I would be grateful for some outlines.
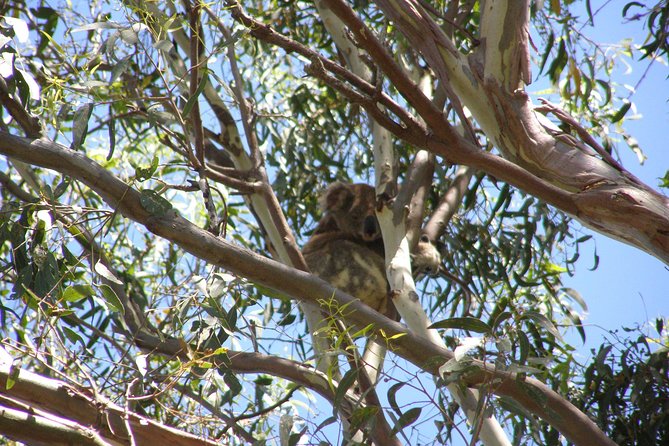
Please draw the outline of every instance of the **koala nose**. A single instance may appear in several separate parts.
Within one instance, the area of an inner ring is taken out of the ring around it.
[[[363,225],[363,239],[369,241],[375,240],[381,236],[380,228],[378,224],[378,221],[375,216],[370,215],[364,218]]]

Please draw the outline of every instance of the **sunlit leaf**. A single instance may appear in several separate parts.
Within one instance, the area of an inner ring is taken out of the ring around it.
[[[125,315],[125,309],[122,303],[112,288],[104,284],[99,286],[103,298],[106,305],[108,309],[115,312],[119,312]]]
[[[100,261],[97,261],[94,266],[94,270],[100,275],[111,282],[120,285],[124,283],[116,277],[113,272],[108,269],[107,266]]]
[[[88,285],[78,284],[76,285],[68,286],[64,291],[62,295],[62,300],[70,302],[75,302],[88,297],[93,296],[94,292],[93,288]]]

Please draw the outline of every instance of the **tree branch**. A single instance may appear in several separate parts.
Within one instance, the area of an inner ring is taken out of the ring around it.
[[[126,429],[126,419],[128,420],[137,444],[167,444],[179,446],[214,445],[219,444],[194,435],[189,434],[133,413],[128,413],[126,409],[116,405],[100,396],[58,380],[41,376],[22,369],[10,389],[7,384],[9,368],[6,364],[0,368],[0,395],[14,402],[14,407],[23,407],[23,410],[0,408],[0,431],[11,437],[30,444],[81,444],[100,445],[119,444],[130,445],[130,438]],[[21,438],[15,437],[16,433],[21,433]],[[22,431],[19,426],[27,428]]]

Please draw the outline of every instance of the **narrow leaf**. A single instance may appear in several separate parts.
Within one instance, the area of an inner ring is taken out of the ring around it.
[[[7,376],[6,385],[6,389],[9,390],[14,386],[19,376],[21,368],[19,362],[14,361],[11,365]]]
[[[184,107],[183,112],[183,116],[188,116],[197,101],[199,96],[202,92],[207,84],[208,80],[207,76],[204,76],[201,80],[196,90],[192,96],[188,99]]]
[[[436,322],[429,327],[434,329],[443,328],[452,328],[466,330],[481,333],[491,333],[492,331],[491,327],[486,323],[478,319],[471,317],[459,317],[457,318],[452,318]]]
[[[395,384],[388,390],[387,395],[388,401],[392,409],[399,414],[401,414],[399,407],[396,400],[396,393],[407,383],[403,382],[399,382]]]
[[[528,311],[521,316],[521,319],[530,319],[538,324],[544,328],[550,333],[558,339],[563,340],[559,332],[553,323],[545,316],[537,312],[532,311]]]
[[[631,107],[631,102],[626,101],[620,109],[613,115],[611,119],[611,123],[615,123],[619,121],[624,117]]]
[[[401,431],[403,428],[408,426],[414,423],[419,417],[421,413],[422,409],[419,407],[415,407],[410,409],[401,415],[393,428],[394,433]]]
[[[71,150],[78,150],[84,142],[88,132],[88,122],[93,110],[93,104],[87,103],[82,105],[75,111],[73,120],[72,139]]]
[[[121,314],[125,314],[125,310],[122,303],[112,288],[107,285],[102,284],[99,288],[102,293],[105,303],[110,311],[120,312]]]
[[[88,285],[73,285],[66,288],[62,295],[62,300],[69,302],[75,302],[83,299],[87,297],[92,296],[94,292],[92,287]]]
[[[104,264],[99,261],[94,266],[95,273],[96,272],[103,277],[113,283],[121,285],[124,283],[118,279]]]
[[[334,400],[332,405],[334,409],[341,407],[341,403],[343,400],[347,392],[355,383],[357,379],[358,373],[357,369],[351,369],[343,376],[338,385],[336,390]]]

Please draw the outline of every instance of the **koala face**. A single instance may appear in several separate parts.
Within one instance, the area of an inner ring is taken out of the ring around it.
[[[341,232],[357,237],[365,241],[373,241],[381,238],[381,232],[375,212],[376,202],[376,195],[373,187],[365,184],[351,184],[336,182],[329,186],[320,200],[320,207],[326,215],[332,218]]]

